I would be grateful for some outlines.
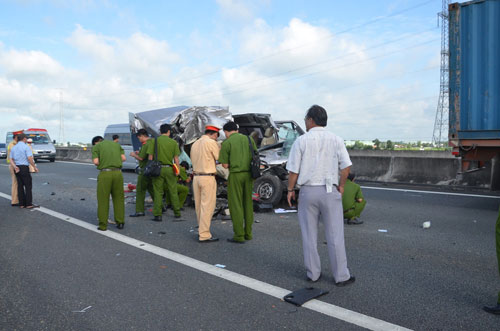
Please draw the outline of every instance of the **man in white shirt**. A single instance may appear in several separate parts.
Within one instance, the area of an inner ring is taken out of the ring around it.
[[[355,282],[355,277],[350,275],[347,265],[347,261],[345,249],[342,198],[345,183],[350,170],[351,162],[343,140],[325,129],[328,117],[325,109],[316,105],[309,108],[305,118],[307,133],[298,138],[294,143],[291,149],[287,165],[289,173],[287,200],[290,206],[295,199],[295,184],[300,187],[298,210],[298,216],[302,234],[304,261],[307,273],[307,279],[312,282],[316,282],[321,276],[321,267],[319,255],[317,250],[318,224],[319,220],[323,221],[332,271],[336,286],[344,286]]]

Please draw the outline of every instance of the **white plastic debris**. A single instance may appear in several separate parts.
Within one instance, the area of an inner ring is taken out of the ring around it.
[[[378,229],[378,232],[386,233],[389,231],[386,229]]]
[[[430,228],[431,224],[431,222],[429,221],[427,221],[423,223],[422,226],[424,229]]]
[[[296,208],[295,210],[289,210],[281,208],[277,208],[279,209],[275,209],[274,211],[276,214],[291,213],[295,213],[297,212]]]
[[[224,268],[227,266],[220,264],[215,264],[216,267],[220,268]]]

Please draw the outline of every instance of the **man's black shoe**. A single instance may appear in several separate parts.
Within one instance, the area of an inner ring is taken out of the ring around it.
[[[500,315],[500,304],[495,305],[497,306],[484,306],[483,309],[485,311],[492,314],[499,315]]]
[[[118,223],[117,226],[118,229],[123,229],[124,227],[124,223]]]
[[[211,239],[203,240],[197,240],[201,243],[206,243],[215,242],[219,241],[219,238],[213,237],[209,238]]]
[[[244,241],[239,241],[235,240],[232,238],[228,238],[227,241],[232,243],[243,244],[246,242]]]
[[[96,228],[100,231],[105,231],[108,229],[103,229],[99,227]]]
[[[307,277],[307,281],[310,282],[314,283],[315,282],[319,281],[321,279],[322,275],[320,273],[320,276],[315,280],[310,279],[312,278]]]
[[[14,204],[11,204],[12,207],[17,207],[21,205],[18,203]]]
[[[133,217],[140,217],[145,216],[145,213],[143,212],[137,212],[128,216]]]
[[[162,216],[153,216],[155,217],[151,220],[158,222],[161,222],[162,220]]]
[[[187,220],[181,218],[181,215],[177,215],[173,216],[176,218],[172,221],[176,222],[180,222],[185,221]]]
[[[351,276],[348,280],[340,282],[335,283],[335,285],[341,287],[346,286],[350,284],[355,282],[355,277],[353,276]]]

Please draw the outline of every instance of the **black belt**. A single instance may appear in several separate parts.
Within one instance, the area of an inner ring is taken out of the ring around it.
[[[195,173],[192,175],[197,176],[216,176],[216,174],[214,173]]]
[[[107,168],[103,169],[100,169],[100,171],[121,171],[121,169],[119,168]]]

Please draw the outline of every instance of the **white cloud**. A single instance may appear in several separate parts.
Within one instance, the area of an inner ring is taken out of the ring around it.
[[[248,20],[252,18],[253,14],[252,10],[248,2],[241,0],[216,0],[217,3],[223,16],[230,19],[235,21],[242,20]]]

